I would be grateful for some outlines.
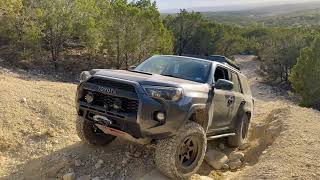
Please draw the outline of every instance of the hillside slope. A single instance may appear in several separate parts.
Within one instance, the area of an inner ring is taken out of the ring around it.
[[[109,179],[159,179],[167,179],[156,172],[153,160],[153,147],[136,145],[119,139],[106,147],[98,148],[82,144],[76,134],[74,122],[75,118],[74,96],[77,85],[50,81],[24,73],[15,73],[0,67],[0,178],[9,179],[54,179],[59,178],[68,173],[73,173],[75,177]],[[320,111],[299,107],[286,99],[285,94],[280,90],[260,83],[261,79],[256,72],[259,63],[249,56],[237,56],[237,60],[242,68],[243,72],[249,77],[253,92],[256,99],[255,112],[250,131],[250,147],[244,150],[245,158],[245,165],[236,171],[224,171],[218,174],[219,178],[234,179],[290,179],[294,178],[305,179],[320,179],[320,132]],[[211,167],[204,162],[199,172],[201,176],[215,177]],[[209,147],[213,147],[216,143],[210,142]],[[197,174],[194,179],[201,177]],[[230,151],[227,147],[225,151]]]

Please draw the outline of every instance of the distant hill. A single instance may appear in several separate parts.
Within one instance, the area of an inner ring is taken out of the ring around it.
[[[292,12],[286,14],[282,13],[271,14],[263,12],[252,12],[248,11],[230,12],[213,12],[201,13],[208,19],[213,20],[220,23],[229,24],[234,24],[244,26],[252,24],[256,24],[266,26],[278,26],[285,27],[292,26],[296,27],[305,26],[315,26],[320,25],[320,7],[318,8],[298,11]]]
[[[220,23],[229,24],[235,24],[239,25],[244,26],[252,24],[257,24],[267,26],[305,26],[320,25],[320,2],[311,2],[307,3],[286,4],[269,6],[260,7],[249,9],[234,11],[221,11],[213,9],[211,10],[213,11],[201,12],[207,19],[213,20]],[[165,16],[166,14],[162,14]]]

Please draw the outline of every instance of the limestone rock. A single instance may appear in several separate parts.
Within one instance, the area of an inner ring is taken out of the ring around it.
[[[215,169],[219,170],[220,169],[224,166],[223,165],[227,163],[228,161],[228,157],[223,153],[217,150],[212,149],[212,150],[207,151],[205,157],[206,162]]]
[[[244,153],[240,152],[232,152],[229,156],[229,160],[231,161],[235,161],[239,160],[243,161],[244,159]]]
[[[239,160],[235,161],[229,162],[229,166],[231,170],[234,170],[240,168],[242,166],[242,162]]]
[[[69,173],[68,173],[64,175],[63,176],[63,180],[74,180],[75,178],[75,173],[73,172]]]

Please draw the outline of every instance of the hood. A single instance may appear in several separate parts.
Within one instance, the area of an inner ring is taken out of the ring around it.
[[[205,84],[192,81],[176,78],[164,76],[156,74],[151,75],[147,74],[140,73],[122,70],[96,70],[96,72],[93,76],[102,76],[115,78],[127,80],[137,82],[141,85],[159,86],[176,87],[181,87],[185,89],[187,89],[192,88],[193,90],[200,91],[207,91],[208,84]]]

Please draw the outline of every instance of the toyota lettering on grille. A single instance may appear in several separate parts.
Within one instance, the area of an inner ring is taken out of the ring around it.
[[[117,91],[111,88],[99,86],[98,88],[98,92],[99,91],[103,93],[112,94],[117,94]]]

